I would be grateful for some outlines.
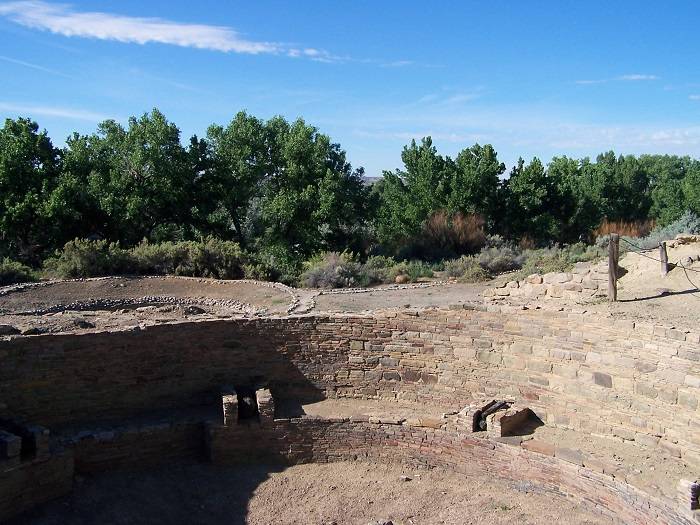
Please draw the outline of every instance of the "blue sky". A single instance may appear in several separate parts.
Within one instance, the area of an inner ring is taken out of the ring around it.
[[[452,155],[475,142],[492,144],[509,166],[520,156],[548,159],[555,155],[585,156],[612,149],[619,153],[674,153],[700,156],[700,39],[697,34],[700,4],[693,1],[501,1],[491,2],[337,1],[181,2],[173,0],[56,2],[0,0],[0,117],[30,116],[47,129],[57,145],[72,131],[93,132],[98,121],[111,117],[123,122],[156,106],[181,128],[184,142],[193,133],[203,134],[210,123],[226,123],[241,108],[265,119],[279,113],[290,119],[301,116],[342,145],[354,166],[365,166],[368,176],[399,167],[401,147],[413,138],[431,134],[440,151]]]

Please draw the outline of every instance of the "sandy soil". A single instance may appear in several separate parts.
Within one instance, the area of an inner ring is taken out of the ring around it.
[[[229,317],[243,315],[284,315],[297,297],[300,301],[293,313],[318,312],[365,312],[379,309],[411,307],[445,307],[457,303],[481,303],[483,290],[511,277],[504,275],[491,282],[478,284],[451,283],[400,289],[381,287],[350,294],[345,290],[289,290],[274,288],[268,284],[245,281],[220,281],[211,279],[153,278],[115,278],[74,282],[60,282],[0,296],[0,324],[10,324],[23,331],[34,327],[42,333],[130,327],[185,320]],[[618,303],[609,304],[606,298],[575,302],[547,298],[538,300],[542,307],[584,309],[597,315],[644,321],[694,330],[700,320],[700,292],[693,283],[700,284],[700,261],[690,265],[687,273],[678,265],[665,277],[661,277],[657,250],[651,250],[643,255],[631,252],[623,256],[620,263],[627,273],[618,280]],[[156,304],[115,309],[88,307],[76,312],[72,310],[32,316],[16,314],[22,312],[97,300],[134,300],[148,296],[161,296],[192,300],[205,310],[194,315],[179,305]],[[676,262],[688,256],[700,257],[700,242],[668,249],[669,261]],[[520,299],[512,298],[517,305]]]
[[[148,296],[162,296],[198,299],[228,300],[232,299],[255,306],[268,308],[272,311],[283,312],[291,300],[290,294],[284,291],[245,281],[229,281],[210,279],[161,277],[151,278],[130,278],[117,277],[108,279],[65,282],[58,282],[45,287],[31,288],[0,297],[0,310],[11,312],[29,310],[35,310],[61,304],[66,304],[93,299],[136,299]]]
[[[66,282],[58,282],[11,292],[0,296],[0,324],[12,326],[23,333],[33,334],[115,329],[125,329],[162,323],[261,315],[285,315],[295,299],[292,292],[257,282],[163,277],[153,278],[130,278],[116,277],[107,279]],[[174,304],[166,301],[138,302],[145,297],[154,297],[175,300]],[[35,315],[26,312],[49,310]]]
[[[659,489],[669,495],[675,494],[678,479],[696,477],[696,468],[660,448],[652,448],[638,443],[634,443],[611,436],[594,436],[566,429],[535,425],[521,438],[524,440],[535,439],[554,444],[558,446],[582,451],[599,460],[610,468],[618,468],[624,471],[628,479],[636,485]],[[454,419],[454,411],[448,408],[405,401],[346,399],[326,399],[318,402],[305,404],[290,413],[284,413],[285,406],[278,407],[281,417],[298,416],[304,414],[328,418],[335,417],[350,417],[360,415],[373,417],[406,420],[412,418],[420,419],[426,417],[440,420],[449,425]]]
[[[695,328],[700,320],[700,292],[694,284],[700,285],[700,263],[696,262],[687,267],[687,274],[679,265],[662,278],[659,262],[647,257],[659,258],[658,249],[639,254],[630,252],[620,259],[620,265],[628,272],[618,280],[618,302],[611,305],[597,305],[596,309],[609,309],[611,315],[640,320],[676,325],[680,327]],[[669,262],[676,262],[690,256],[697,258],[700,254],[700,244],[696,243],[667,249]]]
[[[10,325],[29,336],[44,333],[77,332],[89,330],[124,329],[162,323],[247,316],[286,315],[289,308],[296,304],[295,313],[330,311],[355,312],[396,307],[428,307],[480,301],[480,293],[486,286],[454,283],[439,284],[424,288],[411,287],[403,289],[380,287],[359,293],[298,289],[293,290],[274,287],[270,284],[247,281],[224,281],[209,279],[161,277],[153,278],[133,278],[116,277],[105,279],[51,283],[44,286],[31,287],[0,295],[0,325]],[[201,309],[193,312],[184,304],[172,304],[161,301],[138,303],[144,297],[172,298],[192,302]],[[135,304],[122,304],[124,300]]]
[[[386,416],[394,418],[405,419],[416,417],[442,418],[445,413],[452,413],[451,409],[432,404],[418,404],[406,401],[363,399],[335,399],[331,398],[312,403],[306,403],[302,405],[286,405],[280,402],[276,406],[277,417],[297,417],[303,414],[327,418],[340,417],[349,417],[361,415],[381,417]]]
[[[284,469],[260,465],[253,466],[223,467],[189,463],[172,465],[144,473],[122,472],[105,474],[78,482],[72,494],[24,516],[20,523],[36,525],[131,524],[178,524],[319,525],[372,524],[390,519],[394,525],[425,524],[465,525],[470,524],[550,524],[554,522],[566,524],[594,524],[613,523],[601,515],[558,494],[545,493],[528,483],[512,484],[492,479],[470,478],[442,470],[414,471],[395,466],[346,463],[300,465]]]

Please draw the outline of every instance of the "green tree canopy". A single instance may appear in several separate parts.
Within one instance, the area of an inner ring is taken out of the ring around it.
[[[53,185],[60,169],[59,152],[54,146],[44,130],[40,132],[37,123],[29,119],[21,118],[17,120],[7,119],[0,131],[0,255],[11,255],[22,260],[36,262],[42,247],[48,242],[44,209],[44,198]]]

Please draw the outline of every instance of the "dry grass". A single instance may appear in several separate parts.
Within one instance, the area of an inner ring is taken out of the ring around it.
[[[518,245],[521,250],[531,250],[537,248],[535,240],[531,237],[526,234],[519,240]]]
[[[465,214],[458,212],[451,215],[446,210],[440,210],[431,215],[424,224],[422,235],[426,245],[439,247],[450,250],[456,253],[474,253],[484,246],[486,239],[484,228],[485,221],[479,214]]]
[[[611,233],[616,233],[623,236],[639,238],[648,235],[655,225],[655,221],[651,220],[625,221],[610,221],[605,219],[593,233],[595,238],[607,235]]]

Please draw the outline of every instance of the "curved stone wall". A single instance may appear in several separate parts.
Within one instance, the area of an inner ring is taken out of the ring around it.
[[[72,335],[18,337],[0,342],[0,417],[20,417],[48,426],[135,415],[152,410],[205,404],[218,394],[221,385],[244,383],[255,377],[267,381],[277,398],[378,397],[425,401],[457,409],[473,401],[498,397],[526,401],[548,425],[661,445],[695,463],[700,463],[700,424],[698,420],[700,391],[700,351],[697,334],[625,321],[612,322],[579,315],[538,312],[496,312],[428,310],[417,312],[387,312],[364,316],[333,316],[204,322],[156,326],[134,331]]]
[[[579,314],[495,309],[491,311],[437,310],[375,312],[371,315],[343,315],[215,321],[154,326],[134,331],[16,337],[0,341],[0,418],[27,421],[54,429],[114,419],[128,420],[154,411],[213,405],[224,385],[267,383],[278,400],[317,400],[326,397],[373,397],[402,399],[456,409],[494,399],[509,399],[529,407],[548,425],[660,448],[690,464],[700,466],[700,425],[698,421],[700,390],[700,336],[669,328],[625,321],[612,321]],[[421,445],[413,443],[421,454],[429,452]]]
[[[624,524],[659,524],[690,525],[697,522],[692,512],[685,511],[672,499],[642,491],[624,481],[576,462],[530,451],[525,448],[492,441],[453,429],[434,428],[404,423],[390,423],[338,418],[303,417],[275,420],[273,425],[247,426],[229,428],[211,424],[207,429],[211,460],[218,463],[279,459],[291,464],[307,462],[326,462],[344,460],[367,460],[375,462],[397,462],[425,468],[439,467],[453,470],[468,476],[489,476],[517,483],[523,490],[542,491],[584,502]]]

